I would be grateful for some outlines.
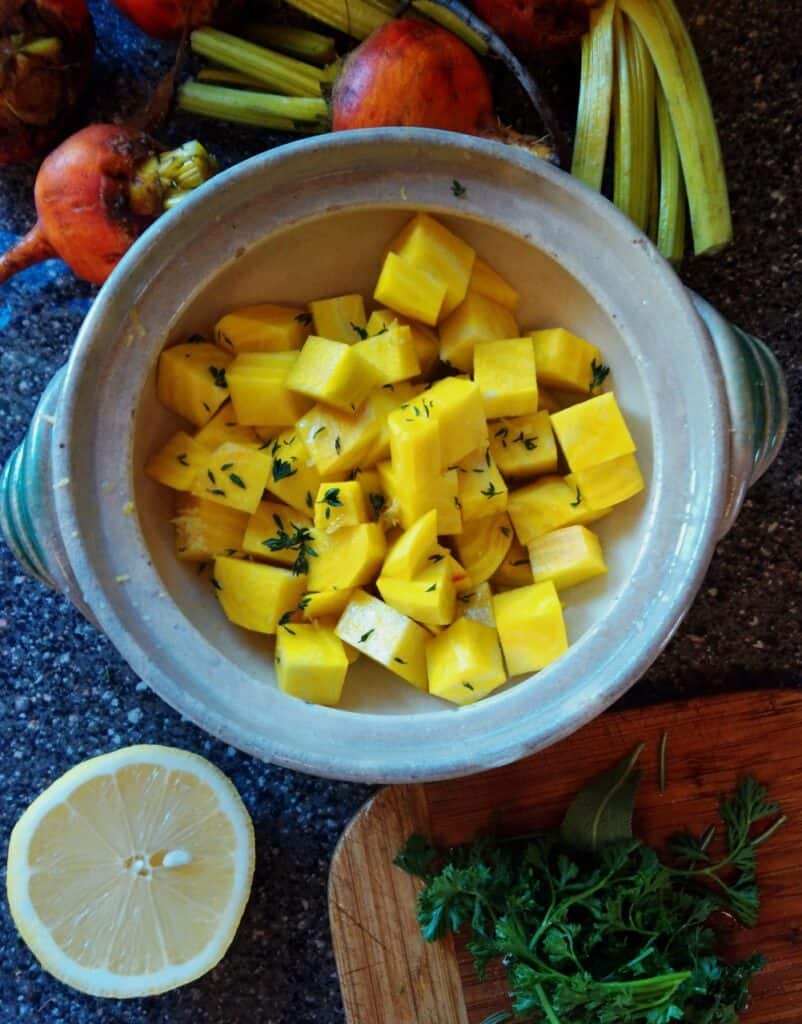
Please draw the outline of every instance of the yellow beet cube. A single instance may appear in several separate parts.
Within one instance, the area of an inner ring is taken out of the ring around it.
[[[439,561],[438,556],[442,557],[447,564],[451,578],[458,596],[464,595],[472,590],[474,583],[472,576],[448,550],[449,549],[438,546],[435,556],[430,556],[430,561]]]
[[[185,432],[180,431],[171,437],[167,444],[150,458],[146,464],[145,471],[151,478],[164,485],[180,491],[185,491],[190,489],[200,467],[204,465],[208,451]]]
[[[514,312],[519,302],[520,295],[511,285],[486,262],[477,257],[474,263],[469,284],[469,291],[477,293]]]
[[[321,482],[321,477],[298,430],[290,429],[281,433],[271,442],[266,443],[261,447],[270,458],[270,470],[265,487],[284,502],[296,509],[312,514],[314,510],[314,497],[318,490]]]
[[[348,344],[312,335],[306,341],[286,379],[286,386],[309,397],[347,411],[356,411],[371,390],[379,384],[378,375],[370,365],[358,357]]]
[[[417,376],[420,372],[420,367],[415,346],[412,340],[411,329],[397,325],[356,343],[353,347],[354,353],[366,361],[377,376],[381,385],[395,383]]]
[[[429,692],[433,695],[460,705],[470,704],[486,696],[505,682],[507,677],[502,659],[498,636],[495,629],[472,619],[460,617],[447,629],[427,642],[426,657],[429,680]]]
[[[417,214],[390,245],[390,249],[415,267],[426,271],[444,283],[446,290],[439,317],[446,317],[464,298],[468,289],[475,257],[473,248],[439,222],[427,214]]]
[[[324,338],[349,344],[359,341],[366,326],[366,317],[363,297],[357,293],[310,302],[309,307],[313,318],[315,334]]]
[[[296,351],[248,353],[238,356],[228,368],[227,379],[237,420],[241,425],[283,427],[290,426],[313,406],[311,400],[289,389],[287,385],[287,380],[300,355]]]
[[[225,442],[212,452],[206,452],[204,460],[198,467],[191,489],[195,496],[251,514],[255,511],[262,497],[271,468],[271,460],[268,452],[254,446]]]
[[[246,352],[274,352],[300,349],[309,332],[309,315],[301,308],[264,303],[241,308],[225,315],[215,325],[214,333],[216,343],[225,351],[233,355]]]
[[[491,455],[505,478],[521,478],[556,472],[558,462],[558,454],[548,411],[543,410],[528,415],[504,419],[488,424]]]
[[[471,453],[458,463],[458,496],[464,523],[502,512],[506,509],[508,497],[508,487],[491,456],[488,446]]]
[[[435,554],[438,545],[437,540],[438,532],[437,513],[434,508],[423,515],[399,536],[388,551],[382,569],[382,576],[386,578],[395,578],[411,580],[425,568]]]
[[[503,339],[517,338],[520,334],[517,322],[509,309],[476,292],[468,292],[464,300],[440,325],[441,358],[457,369],[467,372],[472,371],[475,346],[480,343]]]
[[[281,503],[270,501],[262,501],[254,513],[249,519],[242,544],[242,549],[246,552],[283,565],[294,566],[301,550],[299,546],[289,547],[287,541],[299,537],[299,533],[311,531],[313,523],[310,517]]]
[[[398,485],[403,492],[424,487],[440,474],[441,460],[440,427],[435,419],[423,415],[414,415],[414,410],[420,410],[417,401],[393,411],[387,419],[390,441],[390,453],[393,469]],[[426,401],[425,396],[419,401]]]
[[[513,529],[507,514],[503,512],[464,522],[463,531],[455,540],[455,549],[460,561],[476,585],[489,579],[497,570],[504,560],[511,545],[513,537]]]
[[[193,439],[208,450],[213,450],[226,441],[242,444],[257,444],[257,434],[250,426],[241,426],[237,420],[232,403],[228,402],[223,405],[207,423],[196,432]]]
[[[233,359],[212,343],[200,341],[181,344],[163,350],[159,357],[157,377],[157,391],[160,402],[169,409],[198,426],[205,424],[229,396],[225,370]]]
[[[404,315],[419,320],[426,325],[435,325],[438,321],[447,290],[443,281],[425,268],[414,266],[393,252],[387,252],[374,293],[374,300]]]
[[[513,536],[510,547],[504,559],[492,576],[490,582],[494,590],[501,588],[507,589],[526,586],[533,582],[533,577],[527,549]]]
[[[494,616],[509,675],[538,671],[560,657],[567,650],[568,645],[561,603],[553,582],[547,581],[496,594],[493,599]]]
[[[470,380],[454,377],[448,377],[438,381],[418,398],[415,403],[420,409],[420,414],[434,418],[440,427],[441,464],[444,469],[452,466],[469,453],[486,445],[488,434],[481,395],[478,386]],[[424,399],[428,405],[423,405]]]
[[[313,549],[316,555],[309,559],[308,591],[323,591],[336,587],[344,589],[362,586],[371,583],[378,574],[386,552],[386,542],[384,533],[379,523],[362,523],[355,526],[345,527],[330,535],[314,531]]]
[[[323,404],[317,404],[304,416],[297,421],[296,430],[305,445],[311,460],[321,476],[329,478],[344,477],[362,462],[367,452],[377,439],[383,424],[370,397],[356,413],[350,411],[345,412]]]
[[[529,332],[534,344],[538,381],[551,386],[571,391],[588,392],[592,390],[593,373],[592,364],[601,365],[601,352],[596,346],[562,328],[552,328]]]
[[[426,567],[412,579],[380,576],[376,584],[380,594],[386,603],[406,615],[424,624],[447,625],[455,618],[456,593],[449,566],[444,559]]]
[[[420,690],[427,691],[427,680],[425,647],[429,634],[426,629],[383,602],[361,590],[357,590],[338,621],[336,633],[342,640],[385,667]]]
[[[278,686],[281,691],[291,696],[314,703],[333,706],[339,703],[349,663],[342,640],[332,631],[315,624],[293,623],[282,627],[278,630],[275,653],[275,667]]]
[[[553,531],[533,540],[528,547],[534,581],[538,583],[550,579],[559,591],[607,573],[607,569],[598,536],[584,526],[574,525]]]
[[[573,473],[635,451],[636,447],[618,405],[614,394],[610,392],[599,395],[560,411],[552,415],[552,426],[570,468]]]
[[[354,592],[354,588],[340,588],[335,585],[324,590],[318,591],[307,590],[301,599],[300,608],[305,618],[313,620],[325,617],[331,617],[338,618],[350,600]]]
[[[436,333],[433,329],[385,308],[373,311],[368,320],[367,328],[369,335],[376,335],[385,327],[390,328],[395,322],[400,326],[409,327],[420,367],[420,373],[426,377],[439,359],[439,340]]]
[[[470,591],[458,597],[457,608],[457,614],[467,619],[478,622],[495,630],[495,621],[492,601],[493,595],[488,582],[483,582]]]
[[[527,545],[539,536],[569,525],[587,524],[607,513],[591,509],[579,490],[566,479],[558,476],[545,476],[531,484],[511,492],[508,498],[508,511],[518,538],[522,544]]]
[[[244,536],[248,521],[247,514],[187,494],[179,495],[176,507],[176,515],[172,521],[176,531],[176,553],[180,560],[199,562],[209,561],[220,555],[233,555],[244,548]]]
[[[368,522],[372,518],[369,513],[363,490],[357,481],[347,481],[335,484],[329,483],[320,484],[315,501],[314,523],[317,531],[330,534],[342,528]]]
[[[627,500],[642,491],[645,485],[636,457],[632,454],[626,454],[597,465],[579,471],[572,475],[582,497],[592,509],[602,511]]]
[[[373,391],[367,398],[365,406],[369,406],[377,424],[377,433],[370,445],[360,458],[359,463],[362,468],[369,468],[388,458],[390,451],[388,417],[394,410],[417,396],[423,389],[424,385],[405,381],[390,385],[385,385]]]
[[[251,562],[223,556],[215,559],[214,576],[215,591],[226,615],[231,622],[246,629],[265,634],[276,634],[279,621],[284,615],[297,607],[305,586],[305,577],[294,575],[289,569],[262,563]]]
[[[474,379],[480,389],[486,418],[517,416],[536,412],[538,405],[538,394],[533,346],[529,339],[504,339],[477,344],[474,350]]]
[[[400,487],[391,463],[386,462],[377,464],[387,501],[385,511],[391,521],[399,522],[405,529],[409,529],[421,516],[431,509],[435,509],[438,517],[438,530],[441,535],[458,534],[462,529],[462,517],[459,504],[457,470],[453,469],[432,479],[425,490],[406,491]]]

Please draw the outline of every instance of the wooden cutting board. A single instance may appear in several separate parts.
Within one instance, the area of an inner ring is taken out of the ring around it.
[[[564,741],[521,762],[468,778],[436,783],[390,787],[381,790],[352,820],[336,849],[330,873],[329,907],[333,941],[348,1024],[479,1024],[487,1015],[509,1006],[501,970],[480,984],[460,943],[424,944],[415,921],[416,881],[391,865],[392,859],[410,832],[421,831],[441,845],[462,843],[489,829],[512,835],[557,826],[571,797],[589,780],[643,740],[648,745],[640,762],[644,772],[635,815],[635,832],[656,844],[684,826],[698,832],[715,820],[718,797],[731,791],[741,776],[751,772],[769,787],[770,798],[780,802],[790,821],[761,849],[760,874],[763,907],[758,927],[733,931],[732,950],[742,956],[758,948],[770,958],[768,968],[753,982],[754,1004],[744,1020],[750,1024],[799,1024],[802,1019],[802,693],[768,691],[724,696],[604,715]],[[659,739],[668,730],[668,786],[663,796],[657,786]]]

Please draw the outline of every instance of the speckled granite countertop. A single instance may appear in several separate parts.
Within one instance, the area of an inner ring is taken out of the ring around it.
[[[341,829],[369,793],[368,788],[322,781],[264,765],[211,739],[176,714],[134,677],[110,644],[61,599],[23,575],[0,544],[0,837],[3,865],[8,834],[19,813],[44,786],[77,761],[131,742],[175,744],[207,755],[233,778],[253,816],[257,834],[257,867],[253,893],[238,937],[221,966],[196,984],[150,1001],[105,1003],[73,993],[42,973],[15,933],[3,900],[0,909],[0,1024],[15,1021],[109,1024],[236,1024],[335,1024],[343,1019],[326,918],[326,879],[329,859]],[[685,267],[684,279],[736,323],[771,342],[787,373],[793,421],[783,452],[767,476],[752,490],[737,525],[721,543],[697,602],[662,657],[625,700],[629,704],[737,688],[802,685],[802,461],[799,416],[802,387],[802,148],[799,140],[802,127],[802,5],[771,0],[687,0],[682,6],[689,18],[716,109],[730,181],[737,242],[724,254]],[[21,439],[46,381],[63,360],[95,293],[52,261],[0,290],[0,459],[4,460]],[[97,119],[138,109],[155,75],[169,62],[169,49],[143,40],[100,0],[92,4],[101,38],[89,117]],[[32,167],[0,170],[0,243],[7,246],[32,220]],[[178,118],[172,129],[173,142],[202,132],[211,149],[233,160],[264,149],[264,135],[246,130],[234,132]]]

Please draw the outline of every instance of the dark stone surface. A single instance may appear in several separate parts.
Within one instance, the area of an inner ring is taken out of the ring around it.
[[[257,874],[245,919],[231,952],[213,973],[192,986],[148,1002],[106,1003],[73,993],[42,973],[13,930],[5,905],[0,910],[0,1024],[10,1021],[122,1024],[233,1024],[236,1020],[270,1024],[334,1024],[343,1020],[326,920],[325,890],[328,862],[340,830],[367,795],[368,788],[329,783],[263,765],[205,736],[141,685],[108,642],[64,602],[21,574],[4,548],[0,552],[0,831],[3,861],[9,831],[22,810],[43,787],[77,761],[124,744],[146,742],[174,744],[200,752],[230,773],[252,814],[257,828]],[[802,117],[801,5],[769,1],[691,0],[684,4],[713,96],[730,180],[737,241],[725,254],[686,266],[684,278],[732,320],[771,342],[786,369],[792,400],[792,426],[782,455],[766,477],[752,491],[735,529],[722,542],[695,605],[662,657],[626,699],[627,704],[746,687],[802,684],[802,617],[800,613],[802,465],[798,419],[802,376],[800,290],[802,279],[802,150],[799,142]],[[0,458],[4,459],[21,439],[45,382],[64,359],[95,292],[54,261],[19,277],[0,291]],[[99,120],[137,110],[171,55],[169,47],[146,42],[105,4],[93,3],[102,44],[86,116]],[[31,223],[33,167],[0,170],[0,244],[8,244]],[[168,136],[173,142],[198,133],[229,162],[264,148],[265,136],[257,131],[231,131],[178,117]]]

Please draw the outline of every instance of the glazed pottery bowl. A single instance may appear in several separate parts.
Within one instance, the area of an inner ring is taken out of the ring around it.
[[[323,136],[270,151],[220,175],[144,234],[103,288],[81,330],[69,363],[43,397],[29,435],[4,472],[0,518],[10,546],[31,572],[69,596],[112,640],[137,673],[171,705],[215,735],[264,759],[322,776],[365,781],[409,781],[467,774],[519,758],[577,729],[634,684],[666,643],[695,596],[718,540],[736,515],[746,486],[766,468],[780,443],[786,415],[783,377],[766,347],[738,331],[689,293],[655,249],[613,206],[562,172],[523,152],[493,142],[433,131],[388,129]],[[230,308],[261,301],[296,303],[350,291],[371,293],[383,247],[412,211],[424,209],[444,219],[521,291],[520,323],[528,328],[561,325],[596,342],[613,370],[611,380],[635,439],[647,491],[598,523],[610,574],[564,594],[571,649],[558,662],[470,707],[456,708],[413,689],[363,657],[352,669],[340,708],[312,706],[279,693],[274,680],[271,640],[236,628],[223,617],[208,579],[174,558],[171,494],[145,477],[142,465],[178,424],[155,398],[155,366],[164,342],[205,331]]]

